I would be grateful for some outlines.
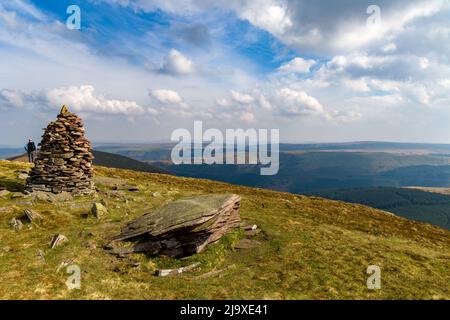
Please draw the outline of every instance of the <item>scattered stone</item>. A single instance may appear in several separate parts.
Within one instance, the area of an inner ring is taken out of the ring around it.
[[[35,191],[30,193],[24,198],[29,198],[36,201],[49,201],[50,197],[50,193],[39,191]]]
[[[0,198],[5,198],[7,197],[12,193],[7,190],[1,190],[0,193]]]
[[[262,243],[256,240],[249,239],[245,239],[247,238],[241,240],[233,247],[236,249],[251,249],[256,247],[260,245]]]
[[[136,185],[132,185],[124,183],[123,183],[112,186],[112,189],[118,191],[128,191],[135,192],[139,191],[139,189]]]
[[[50,201],[53,202],[61,202],[72,201],[73,199],[73,198],[72,194],[66,191],[64,191],[58,194],[52,194],[50,198]]]
[[[6,246],[2,248],[1,248],[0,252],[4,253],[8,253],[8,252],[12,251],[12,248],[10,246]]]
[[[201,264],[198,262],[188,266],[175,269],[166,269],[158,270],[156,274],[161,277],[169,276],[178,275],[185,272],[189,271],[199,266]]]
[[[248,236],[254,236],[260,233],[261,231],[256,224],[252,224],[254,225],[247,225],[242,227],[242,228],[245,232],[245,235]]]
[[[18,209],[17,207],[13,206],[10,206],[6,207],[0,207],[0,213],[11,213],[17,209]]]
[[[254,229],[256,230],[251,230],[245,231],[245,235],[248,236],[254,236],[258,235],[261,231],[261,229]]]
[[[37,250],[36,255],[37,256],[39,257],[42,263],[45,263],[46,262],[45,257],[45,255],[43,251],[41,250]]]
[[[25,198],[28,198],[35,201],[46,201],[51,203],[58,202],[72,201],[73,197],[71,193],[64,191],[58,194],[49,193],[49,192],[38,191],[34,191],[25,196]]]
[[[40,222],[43,218],[39,213],[33,210],[29,209],[25,209],[24,212],[24,217],[26,217],[30,223],[36,222]]]
[[[62,245],[68,241],[67,237],[61,234],[58,234],[54,235],[51,241],[50,247],[53,249],[54,248]]]
[[[11,196],[11,200],[12,199],[24,198],[26,196],[23,193],[19,192],[12,192]]]
[[[87,242],[85,245],[86,248],[90,250],[95,250],[97,247],[95,243],[91,242]]]
[[[28,179],[29,176],[28,173],[19,173],[17,177],[17,179],[21,180],[25,180]]]
[[[73,263],[73,259],[65,259],[58,267],[56,271],[56,273],[60,273],[59,272],[61,269],[66,267],[72,264]]]
[[[155,192],[151,195],[153,195],[153,197],[157,197],[161,196],[160,192]]]
[[[241,197],[234,194],[210,194],[186,198],[171,202],[159,209],[147,214],[128,223],[119,235],[114,237],[113,240],[139,240],[132,248],[120,248],[120,250],[111,250],[115,254],[126,254],[134,252],[145,252],[152,255],[158,254],[173,257],[182,257],[201,252],[209,244],[217,241],[233,228],[239,227],[240,221],[239,211]]]
[[[56,120],[48,125],[42,137],[41,147],[34,166],[27,180],[27,191],[31,192],[36,191],[50,192],[56,194],[58,194],[64,191],[75,194],[88,195],[95,193],[94,183],[92,182],[93,172],[92,162],[93,158],[91,145],[84,135],[85,130],[81,119],[68,111],[64,105]]]
[[[100,203],[94,203],[91,210],[91,214],[97,218],[98,219],[99,219],[103,216],[107,215],[108,213],[108,211],[104,205]]]
[[[235,267],[234,263],[233,265],[226,266],[225,268],[217,270],[215,269],[211,271],[204,274],[200,275],[194,278],[197,279],[204,279],[208,278],[213,277],[220,274],[225,271]]]
[[[23,228],[23,225],[21,221],[20,220],[13,217],[10,223],[11,226],[14,230],[19,231]]]
[[[255,230],[259,227],[255,224],[251,225],[243,226],[243,229],[246,231]]]

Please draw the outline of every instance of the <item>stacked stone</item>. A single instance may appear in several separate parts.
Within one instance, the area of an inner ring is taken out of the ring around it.
[[[38,191],[50,192],[54,193],[69,192],[75,194],[92,194],[95,189],[92,180],[93,176],[92,159],[93,161],[92,149],[90,143],[85,137],[85,132],[82,120],[76,115],[69,112],[66,106],[63,106],[60,113],[55,121],[50,123],[45,130],[40,146],[40,150],[33,168],[27,181],[27,188],[29,192]]]

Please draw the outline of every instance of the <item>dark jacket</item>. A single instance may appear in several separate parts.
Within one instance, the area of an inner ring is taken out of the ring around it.
[[[34,142],[29,142],[25,148],[25,150],[29,153],[36,151],[36,146]]]

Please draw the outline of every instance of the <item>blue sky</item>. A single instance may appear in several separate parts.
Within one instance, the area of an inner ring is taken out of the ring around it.
[[[0,0],[0,145],[19,145],[30,136],[38,140],[43,126],[54,118],[61,104],[65,103],[84,118],[89,136],[95,142],[145,142],[169,140],[171,132],[179,127],[191,129],[195,120],[202,120],[207,128],[279,128],[282,142],[374,140],[432,142],[450,142],[450,130],[446,124],[450,117],[450,4],[448,0],[378,1],[379,17],[366,12],[372,1],[356,0],[337,1],[275,0],[191,0],[173,1],[151,0],[94,0],[72,1]],[[69,30],[66,25],[67,7],[74,4],[81,9],[81,30]],[[370,26],[367,19],[375,19]]]

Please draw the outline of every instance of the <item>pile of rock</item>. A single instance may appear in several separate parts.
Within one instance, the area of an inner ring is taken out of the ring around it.
[[[91,144],[85,137],[85,132],[82,121],[78,116],[69,112],[66,106],[63,106],[60,113],[55,121],[50,123],[45,130],[36,161],[35,166],[32,170],[27,181],[27,190],[30,192],[39,191],[56,193],[67,192],[74,194],[92,194],[95,189],[92,181],[93,173],[92,162],[93,158]]]
[[[113,245],[113,253],[121,255],[136,252],[144,252],[151,255],[164,255],[172,257],[180,257],[194,254],[200,252],[209,244],[215,242],[232,229],[240,226],[240,218],[239,211],[241,197],[234,194],[210,194],[177,200],[168,204],[163,207],[134,220],[128,223],[119,235],[112,240],[134,240],[138,242],[130,247],[118,247]]]

